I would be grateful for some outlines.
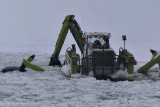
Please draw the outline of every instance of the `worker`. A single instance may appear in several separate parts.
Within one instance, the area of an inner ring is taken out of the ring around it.
[[[98,45],[96,46],[99,47],[103,45],[101,43],[100,40],[96,40],[95,39],[94,44]]]
[[[110,47],[109,42],[109,37],[108,39],[105,35],[103,38],[103,39],[105,43],[104,44],[104,48],[108,48],[107,49]]]

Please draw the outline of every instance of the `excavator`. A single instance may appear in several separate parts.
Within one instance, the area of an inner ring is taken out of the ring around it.
[[[54,51],[54,52],[51,57],[49,64],[49,66],[58,66],[62,67],[62,71],[67,71],[64,73],[68,76],[72,75],[70,74],[80,73],[83,75],[88,75],[92,72],[94,77],[99,80],[100,79],[114,79],[110,76],[119,70],[126,70],[128,71],[130,75],[128,79],[132,80],[133,78],[134,65],[136,64],[136,60],[135,60],[133,55],[126,49],[121,47],[119,50],[119,55],[116,55],[115,51],[111,48],[109,41],[111,35],[110,33],[102,32],[83,32],[80,27],[77,21],[75,20],[74,15],[67,15],[64,20],[63,23]],[[72,34],[80,50],[81,54],[81,58],[80,59],[80,55],[76,53],[76,49],[75,44],[72,44],[72,47],[67,48],[65,55],[65,60],[63,64],[62,65],[59,59],[59,55],[66,37],[69,30]],[[122,35],[124,36],[122,37],[124,41],[126,40],[126,36]]]
[[[133,81],[135,80],[134,73],[134,67],[137,63],[132,53],[129,52],[125,47],[126,35],[122,35],[122,38],[124,42],[124,47],[120,47],[118,55],[116,53],[112,48],[109,41],[111,36],[111,34],[110,33],[102,32],[83,32],[80,27],[78,23],[75,19],[75,15],[67,15],[64,20],[62,26],[61,30],[59,34],[58,39],[55,46],[54,52],[51,57],[49,64],[49,66],[57,66],[61,67],[61,71],[63,71],[65,75],[71,77],[72,74],[76,74],[79,73],[82,75],[88,75],[93,74],[94,77],[98,80],[104,79],[105,80],[109,79],[114,81],[125,80]],[[71,47],[67,48],[65,55],[65,59],[62,65],[61,61],[59,59],[59,55],[69,30],[73,36],[80,50],[81,54],[81,57],[80,55],[76,53],[76,48],[75,44],[72,44]],[[139,69],[138,71],[139,73],[143,73],[145,72],[155,64],[159,62],[160,62],[160,57],[158,57],[158,61],[156,57],[156,62],[153,58],[154,61],[150,61]],[[118,78],[113,75],[118,72],[120,71],[127,71],[128,75],[126,78]]]
[[[49,66],[57,66],[61,67],[61,71],[67,76],[70,77],[74,74],[77,74],[90,76],[91,74],[98,80],[104,79],[105,80],[109,79],[114,81],[125,80],[134,81],[135,79],[134,71],[134,67],[137,63],[137,62],[134,57],[125,47],[126,35],[122,35],[122,38],[124,42],[124,47],[120,47],[118,55],[116,53],[112,48],[110,45],[110,39],[111,35],[110,33],[102,32],[83,32],[74,17],[76,16],[72,15],[67,15],[65,18],[55,46],[54,52],[51,57],[49,64]],[[34,59],[35,55],[31,55],[28,59],[23,59],[22,65],[19,67],[15,66],[11,66],[3,68],[2,71],[4,73],[12,71],[15,71],[26,72],[25,68],[29,68],[35,71],[42,72],[46,71],[44,69],[30,62]],[[70,48],[69,46],[66,50],[65,55],[65,59],[62,65],[61,61],[59,59],[59,55],[63,45],[69,29],[72,34],[81,52],[81,56],[76,52],[76,48],[75,44],[72,44]],[[146,75],[148,70],[153,66],[158,63],[160,70],[160,52],[154,51],[156,50],[151,49],[150,51],[152,54],[152,59],[145,64],[137,70],[137,72]],[[124,78],[119,77],[115,76],[115,74],[121,72],[127,72],[128,76]]]

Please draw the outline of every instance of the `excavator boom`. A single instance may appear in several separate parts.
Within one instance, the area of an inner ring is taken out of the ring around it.
[[[82,53],[83,53],[84,41],[83,34],[79,25],[75,19],[74,20],[74,15],[68,15],[67,17],[66,15],[64,22],[63,20],[63,25],[59,34],[58,40],[57,40],[54,52],[51,57],[49,64],[49,66],[52,66],[57,65],[61,66],[61,63],[58,58],[64,42],[67,34],[69,30],[70,30],[75,40],[76,41],[81,52]]]

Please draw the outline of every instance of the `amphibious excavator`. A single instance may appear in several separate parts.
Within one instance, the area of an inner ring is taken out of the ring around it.
[[[115,81],[122,80],[128,80],[133,81],[135,78],[134,71],[134,67],[137,63],[137,62],[134,57],[125,47],[126,35],[122,35],[122,38],[124,42],[124,47],[120,47],[119,49],[119,53],[117,55],[110,45],[110,39],[111,35],[110,33],[102,32],[83,32],[74,17],[74,15],[69,15],[65,17],[58,39],[55,46],[54,52],[51,57],[49,64],[49,66],[59,66],[61,67],[61,71],[63,71],[66,76],[71,77],[71,75],[77,74],[77,73],[81,75],[88,75],[92,74],[96,79],[104,79],[117,80]],[[31,63],[30,62],[34,59],[35,55],[31,55],[27,60],[23,59],[22,65],[19,67],[12,66],[3,68],[2,71],[4,73],[17,70],[21,72],[25,72],[26,71],[26,67],[39,72],[44,72],[44,69],[38,66]],[[63,45],[69,29],[72,34],[81,52],[81,57],[80,55],[76,53],[76,48],[75,44],[70,45],[73,46],[66,49],[65,58],[64,62],[59,60],[59,55]],[[152,54],[152,59],[137,70],[138,73],[141,73],[146,75],[148,70],[153,66],[158,63],[160,70],[160,52],[154,51],[156,50],[151,49],[150,51]],[[125,78],[117,78],[114,74],[119,73],[117,72],[123,71],[127,72],[128,76]]]
[[[63,22],[63,24],[55,47],[54,52],[51,57],[49,64],[49,66],[58,66],[62,67],[62,71],[64,71],[66,75],[70,76],[71,74],[80,73],[83,75],[88,75],[92,72],[93,73],[95,78],[98,79],[112,79],[110,75],[116,72],[121,69],[122,70],[127,70],[130,75],[131,80],[133,76],[134,66],[136,64],[136,60],[135,60],[133,55],[126,49],[121,47],[119,50],[119,55],[117,55],[110,45],[109,40],[111,36],[111,34],[110,33],[102,32],[83,32],[74,17],[74,15],[69,15],[67,16],[66,16]],[[80,59],[80,55],[76,53],[76,49],[75,44],[72,44],[72,47],[67,49],[65,55],[65,60],[63,64],[61,63],[59,59],[59,55],[66,37],[69,30],[72,34],[81,52],[81,57]],[[126,40],[126,36],[124,34],[122,37],[124,41]]]
[[[126,79],[131,81],[134,80],[134,67],[137,63],[137,62],[134,57],[125,47],[125,45],[126,35],[122,35],[122,38],[124,42],[124,47],[121,47],[120,46],[118,56],[115,51],[111,48],[109,40],[111,36],[111,34],[110,33],[102,32],[83,32],[74,17],[74,15],[67,15],[64,20],[63,23],[58,39],[55,46],[54,52],[51,57],[49,64],[49,66],[60,66],[62,71],[68,76],[71,76],[71,74],[79,73],[83,75],[89,75],[91,72],[96,79],[101,79],[120,80],[116,78],[113,78],[112,74],[113,74],[121,70],[122,71],[127,71],[129,75]],[[65,55],[65,60],[63,64],[61,63],[59,59],[59,55],[66,37],[69,30],[72,34],[80,50],[81,54],[81,57],[80,55],[76,53],[76,49],[75,44],[72,44],[72,47],[67,48]],[[144,72],[152,66],[158,62],[156,61],[153,62],[155,63],[142,66],[138,72]]]

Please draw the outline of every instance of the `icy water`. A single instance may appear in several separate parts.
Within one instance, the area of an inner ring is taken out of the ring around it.
[[[159,107],[160,103],[160,81],[144,80],[131,82],[127,81],[114,82],[107,80],[108,81],[100,80],[96,80],[95,78],[91,77],[73,78],[69,79],[61,72],[59,67],[50,67],[48,66],[50,55],[46,54],[36,54],[35,61],[31,62],[42,67],[45,69],[45,72],[41,73],[33,71],[29,69],[27,72],[23,73],[17,71],[6,73],[0,73],[0,107]],[[21,63],[23,58],[26,58],[32,54],[32,52],[28,53],[0,53],[0,65],[1,69],[7,66],[19,66]]]

